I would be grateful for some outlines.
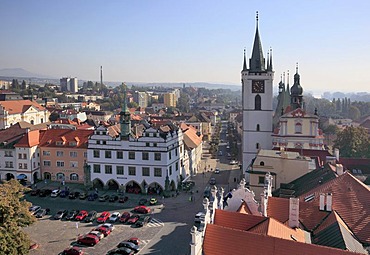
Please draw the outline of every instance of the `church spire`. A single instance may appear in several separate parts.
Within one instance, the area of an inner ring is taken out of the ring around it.
[[[258,15],[258,10],[256,13],[256,29],[253,47],[252,54],[252,55],[249,61],[250,71],[265,71],[265,59],[263,53],[262,46],[259,34],[258,23],[259,18]]]
[[[120,114],[120,130],[121,134],[120,135],[122,140],[128,140],[128,138],[131,132],[131,115],[127,108],[127,98],[126,89],[128,88],[125,88],[124,93],[124,97],[122,107]]]
[[[273,70],[272,57],[272,49],[270,46],[270,60],[269,61],[270,65],[270,69],[268,70],[272,71]]]
[[[246,55],[246,50],[244,47],[244,56],[243,67],[242,71],[246,71],[247,70]]]

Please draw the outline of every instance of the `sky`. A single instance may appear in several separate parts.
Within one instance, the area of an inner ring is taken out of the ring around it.
[[[327,0],[293,1],[288,0],[276,1],[224,0],[150,0],[88,0],[65,0],[61,1],[39,0],[0,0],[0,7],[0,68],[23,68],[31,72],[55,77],[72,76],[79,79],[98,81],[100,77],[100,66],[103,66],[104,80],[124,82],[199,82],[222,83],[240,85],[240,73],[242,66],[244,47],[250,57],[256,26],[255,12],[259,11],[259,29],[265,56],[271,46],[273,50],[274,84],[278,85],[282,72],[290,71],[290,83],[292,84],[297,61],[302,85],[305,91],[311,91],[316,94],[324,91],[359,92],[370,92],[370,48],[370,1]]]

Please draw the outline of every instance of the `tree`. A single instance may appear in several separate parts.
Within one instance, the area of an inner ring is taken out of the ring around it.
[[[21,255],[29,253],[30,240],[27,234],[23,232],[22,228],[31,225],[36,219],[30,214],[29,209],[30,203],[23,199],[24,193],[27,189],[16,180],[13,179],[0,185],[0,197],[1,195],[0,204],[0,254]]]
[[[358,108],[354,106],[350,106],[349,109],[348,113],[348,117],[353,120],[355,120],[359,118],[360,118],[361,114],[359,109]]]
[[[25,90],[27,86],[25,80],[23,80],[21,85],[21,89],[24,90]]]
[[[337,134],[337,139],[335,140],[334,147],[339,149],[341,154],[343,157],[358,158],[370,158],[370,141],[367,132],[364,128],[360,127],[353,127],[351,126],[346,128],[342,131]]]

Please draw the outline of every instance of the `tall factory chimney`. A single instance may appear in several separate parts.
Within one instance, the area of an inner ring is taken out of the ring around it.
[[[102,67],[101,65],[100,72],[100,81],[102,87],[103,84],[103,74]]]

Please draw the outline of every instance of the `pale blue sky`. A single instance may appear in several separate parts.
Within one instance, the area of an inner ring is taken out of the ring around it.
[[[259,11],[260,17],[259,28],[265,56],[269,47],[273,48],[273,61],[275,72],[275,84],[279,83],[281,73],[289,69],[292,75],[295,69],[295,63],[299,62],[302,87],[308,91],[314,91],[316,95],[321,91],[363,91],[370,92],[370,56],[368,48],[370,44],[370,1],[325,1],[321,0],[301,1],[250,1],[182,0],[170,1],[154,0],[150,1],[130,0],[103,1],[65,0],[61,1],[39,0],[0,0],[0,30],[2,39],[0,43],[0,68],[20,67],[32,72],[54,76],[58,78],[62,76],[76,76],[80,79],[99,80],[99,67],[103,65],[105,80],[113,81],[142,82],[208,82],[240,84],[240,75],[244,46],[250,54],[255,30],[255,11]]]

